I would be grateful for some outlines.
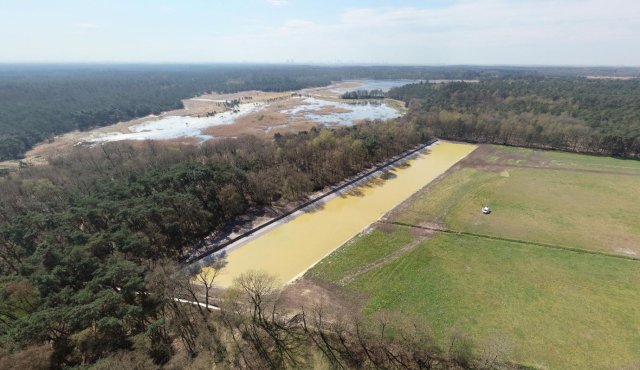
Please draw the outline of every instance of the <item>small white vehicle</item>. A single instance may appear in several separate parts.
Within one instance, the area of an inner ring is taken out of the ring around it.
[[[488,207],[486,206],[482,208],[482,213],[485,214],[489,214],[491,213],[491,209]]]

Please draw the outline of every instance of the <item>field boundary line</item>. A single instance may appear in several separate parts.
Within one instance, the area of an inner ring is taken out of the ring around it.
[[[452,234],[476,237],[522,244],[533,245],[548,248],[566,251],[603,256],[628,260],[636,262],[640,262],[640,257],[636,257],[620,255],[598,251],[560,245],[531,241],[517,239],[513,239],[489,235],[470,232],[460,231],[444,228],[430,227],[395,221],[378,221],[384,223],[412,228],[416,228],[433,231],[437,231]]]
[[[517,168],[537,170],[546,170],[560,172],[568,172],[590,174],[619,175],[623,176],[640,177],[640,171],[630,168],[628,168],[632,170],[637,172],[630,172],[607,170],[588,169],[580,168],[559,167],[541,166],[521,164],[512,164],[494,163],[483,160],[477,164],[488,166],[496,166],[508,168]]]
[[[389,254],[375,260],[367,264],[355,271],[346,275],[336,282],[338,285],[345,286],[362,275],[387,265],[397,260],[413,251],[418,245],[428,239],[427,235],[419,238],[407,244],[402,246],[397,250]]]

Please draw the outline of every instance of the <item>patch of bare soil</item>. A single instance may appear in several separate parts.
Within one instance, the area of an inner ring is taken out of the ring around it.
[[[628,248],[615,248],[615,251],[622,254],[630,256],[638,256],[638,254],[639,254],[637,250],[635,250]]]
[[[282,296],[282,303],[284,307],[293,310],[298,310],[303,307],[306,310],[312,310],[322,308],[323,311],[339,314],[344,313],[352,314],[360,311],[362,306],[366,300],[366,297],[344,288],[338,285],[325,281],[317,280],[306,277],[302,277],[291,284],[287,285],[284,289]]]
[[[388,234],[393,233],[397,227],[396,225],[389,223],[377,223],[375,226],[376,229],[383,232],[383,233]]]
[[[185,115],[196,116],[205,115],[208,113],[228,111],[229,107],[224,103],[236,100],[241,104],[250,103],[273,103],[282,100],[288,99],[292,96],[292,92],[278,92],[244,91],[242,92],[227,94],[219,94],[215,93],[202,95],[194,98],[183,100],[183,104],[186,109],[173,111],[171,115]],[[183,114],[173,114],[179,112]]]
[[[4,170],[15,169],[19,167],[20,165],[20,161],[18,160],[6,160],[8,161],[4,161],[0,162],[0,170]]]
[[[530,157],[521,153],[505,151],[501,150],[490,145],[482,144],[475,151],[458,163],[459,167],[476,168],[499,173],[506,170],[510,167],[514,167],[525,163],[530,166],[547,167],[548,161],[542,155],[535,151]]]

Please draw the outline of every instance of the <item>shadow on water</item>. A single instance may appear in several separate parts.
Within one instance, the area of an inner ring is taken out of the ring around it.
[[[436,178],[475,148],[465,144],[447,144],[433,147],[433,157],[411,156],[409,161],[410,167],[406,169],[394,167],[404,162],[404,158],[397,160],[390,166],[377,166],[355,178],[363,180],[345,182],[332,188],[342,190],[320,200],[313,208],[322,212],[308,213],[289,222],[273,226],[273,231],[265,230],[264,234],[251,239],[238,248],[230,248],[227,266],[217,279],[217,285],[222,287],[231,286],[235,278],[245,272],[259,268],[277,276],[286,283],[299,276],[325,256],[377,220],[392,208],[401,203],[432,180]]]
[[[219,270],[223,268],[228,264],[227,258],[227,254],[224,250],[223,252],[211,254],[192,264],[188,266],[188,271],[191,276],[198,274],[206,268],[212,268],[215,270]]]
[[[304,211],[308,213],[314,213],[323,210],[325,207],[325,202],[323,201],[319,201],[317,202],[312,204],[305,207]],[[289,219],[289,217],[286,218]]]
[[[391,171],[385,171],[378,177],[382,180],[388,180],[393,179],[398,177],[398,175]]]
[[[364,190],[368,188],[378,187],[383,186],[386,181],[397,178],[399,176],[395,173],[395,169],[388,170],[384,170],[380,175],[374,177],[347,190],[336,193],[342,198],[353,197],[361,197],[365,196]]]
[[[345,191],[342,191],[338,193],[341,198],[354,197],[363,197],[365,194],[362,188],[365,185],[361,185],[349,189]]]

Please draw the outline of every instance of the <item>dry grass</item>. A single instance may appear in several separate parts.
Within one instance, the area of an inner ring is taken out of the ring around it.
[[[300,111],[299,115],[303,115],[305,114],[312,113],[318,115],[330,115],[336,113],[348,113],[352,111],[352,110],[341,107],[335,106],[324,106],[319,109],[313,110],[304,110]]]

